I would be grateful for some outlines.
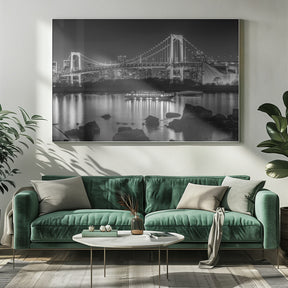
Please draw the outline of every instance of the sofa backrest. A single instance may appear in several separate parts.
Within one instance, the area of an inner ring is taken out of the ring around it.
[[[144,178],[145,186],[145,213],[147,214],[156,211],[170,209],[175,209],[188,183],[198,184],[203,185],[210,185],[217,186],[221,185],[225,177],[226,176],[189,176],[185,177],[171,176],[147,176]],[[237,175],[232,177],[249,180],[251,177],[244,175]]]
[[[118,202],[117,193],[121,193],[124,192],[129,194],[137,200],[138,204],[138,211],[143,214],[144,210],[144,189],[143,176],[81,176],[90,202],[92,209],[123,209]],[[46,175],[42,177],[42,180],[54,180],[68,178],[73,176],[60,176]]]
[[[225,177],[226,176],[144,176],[82,176],[83,182],[90,202],[93,209],[123,209],[118,202],[117,193],[129,193],[138,203],[138,212],[147,214],[156,211],[176,208],[188,183],[217,186],[221,185]],[[68,178],[74,176],[62,176],[46,175],[41,178],[44,180],[54,180]],[[246,175],[235,175],[230,177],[232,177],[249,180],[251,178]]]

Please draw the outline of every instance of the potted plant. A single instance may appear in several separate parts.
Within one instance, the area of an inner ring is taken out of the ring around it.
[[[29,130],[35,132],[37,127],[38,120],[44,120],[40,115],[34,115],[30,116],[23,108],[19,107],[21,117],[18,116],[17,113],[11,111],[3,110],[0,103],[0,192],[3,194],[9,190],[9,185],[15,187],[15,183],[11,178],[16,174],[20,173],[19,169],[12,167],[15,160],[18,156],[23,154],[23,148],[29,148],[26,139],[34,145],[34,141],[31,136],[27,134]]]
[[[266,130],[270,138],[258,144],[257,147],[264,148],[261,152],[268,153],[273,153],[282,155],[288,158],[288,135],[287,131],[288,121],[288,90],[283,95],[283,102],[286,109],[285,114],[286,115],[282,115],[281,111],[276,105],[269,103],[265,103],[260,106],[258,110],[266,113],[274,120],[267,123],[266,126]],[[283,178],[288,177],[288,160],[283,160],[277,159],[267,163],[266,168],[266,174],[271,177],[276,178]],[[288,207],[280,207],[281,221],[281,247],[286,251],[288,251]]]

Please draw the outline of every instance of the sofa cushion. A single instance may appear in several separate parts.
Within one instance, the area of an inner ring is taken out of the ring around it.
[[[215,211],[219,205],[224,195],[224,194],[228,187],[226,186],[199,185],[197,184],[188,183],[188,184],[176,208],[177,209],[198,209],[211,211]]]
[[[145,196],[146,200],[145,206],[146,204],[145,213],[147,214],[156,211],[170,209],[175,209],[188,183],[203,185],[209,185],[220,186],[222,183],[225,176],[201,176],[197,177],[189,176],[185,177],[177,176],[146,176],[145,179],[146,192]],[[248,179],[251,177],[243,175],[241,176],[233,176],[242,179]]]
[[[130,230],[132,216],[129,211],[119,210],[91,209],[80,209],[82,210],[66,211],[59,211],[41,216],[35,219],[31,224],[31,242],[73,242],[72,236],[76,234],[81,233],[83,229],[87,229],[89,225],[94,225],[96,229],[99,229],[100,225],[104,225],[111,224],[112,229],[123,230]]]
[[[144,208],[144,189],[143,176],[81,176],[92,208],[97,209],[114,209],[121,210],[122,208],[118,201],[117,193],[126,193],[130,194],[133,198],[137,200],[139,212],[143,214]],[[72,176],[58,176],[46,175],[41,178],[44,180],[51,180],[67,178]]]
[[[208,242],[208,238],[213,219],[214,213],[209,211],[200,210],[174,209],[169,210],[164,210],[151,213],[145,216],[145,230],[157,230],[169,232],[175,232],[185,236],[185,242]],[[261,243],[263,237],[262,224],[254,217],[241,213],[229,211],[225,213],[225,218],[223,228],[222,242],[256,242]]]
[[[222,185],[230,187],[225,194],[222,201],[221,205],[227,210],[253,215],[254,211],[255,202],[255,198],[258,191],[264,187],[265,181],[250,180],[236,179],[235,178],[226,176],[222,183]]]
[[[49,213],[62,210],[85,209],[91,208],[91,206],[84,186],[81,177],[74,177],[72,178],[55,180],[53,181],[46,181],[30,180],[33,186],[38,195],[39,201],[39,215],[43,215]]]

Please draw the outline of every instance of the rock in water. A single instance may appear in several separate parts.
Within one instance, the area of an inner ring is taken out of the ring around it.
[[[167,112],[166,114],[166,118],[176,118],[181,116],[181,114],[173,112]]]
[[[100,129],[96,122],[94,121],[92,121],[87,123],[83,126],[79,127],[79,131],[81,136],[81,140],[87,141],[91,141],[94,140],[94,136],[100,133]]]
[[[126,129],[128,130],[123,130],[114,135],[112,140],[115,141],[148,141],[150,140],[145,134],[143,130],[139,129]]]
[[[87,123],[83,126],[81,126],[77,129],[74,129],[66,131],[65,134],[73,139],[77,138],[81,141],[92,141],[94,140],[94,136],[100,133],[100,129],[98,125],[95,121],[92,121]]]
[[[120,133],[126,131],[130,131],[133,129],[130,127],[120,126],[118,129],[118,133]]]
[[[223,114],[219,114],[219,113],[211,117],[210,121],[211,121],[213,125],[220,127],[225,127],[227,120],[227,119]]]
[[[184,128],[183,120],[175,119],[169,123],[167,127],[174,130],[176,132],[182,132]]]
[[[148,127],[153,128],[157,128],[159,125],[159,118],[149,115],[145,120],[145,125]]]
[[[205,107],[199,106],[194,106],[190,104],[185,104],[185,107],[184,107],[182,119],[185,118],[192,118],[196,117],[202,119],[210,119],[212,116],[212,111],[204,108]]]
[[[106,114],[100,117],[104,118],[102,119],[108,120],[112,117],[111,116],[110,114]]]

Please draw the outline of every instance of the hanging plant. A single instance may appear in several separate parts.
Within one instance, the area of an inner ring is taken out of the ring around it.
[[[30,116],[23,108],[19,107],[21,118],[16,113],[11,111],[3,110],[0,103],[0,190],[3,194],[9,190],[9,185],[15,187],[15,183],[11,178],[16,174],[20,173],[19,169],[12,167],[16,159],[19,155],[23,155],[23,149],[28,149],[29,147],[28,142],[34,144],[33,138],[26,133],[30,130],[30,131],[36,132],[37,124],[39,120],[45,120],[39,115],[34,115]]]
[[[273,120],[273,122],[268,122],[266,125],[266,130],[270,138],[269,140],[266,140],[258,144],[257,147],[266,147],[261,152],[268,153],[273,153],[283,155],[288,157],[288,136],[287,132],[288,118],[288,90],[283,95],[283,100],[286,110],[284,117],[280,110],[276,105],[269,103],[265,103],[261,105],[258,109],[260,111],[268,114]],[[271,177],[276,178],[283,178],[288,177],[288,160],[277,160],[270,161],[266,166],[266,174]]]

